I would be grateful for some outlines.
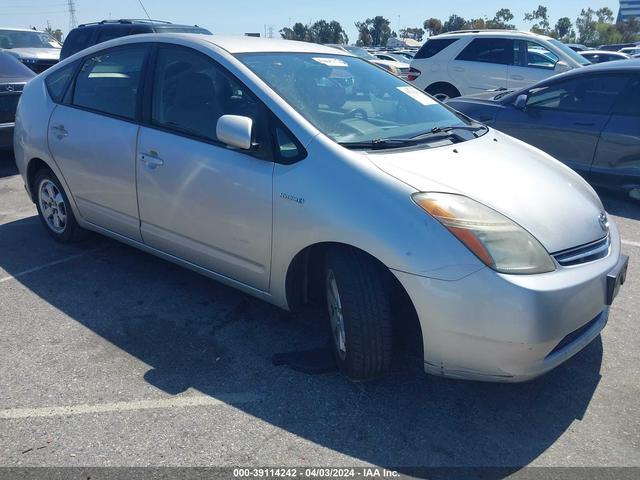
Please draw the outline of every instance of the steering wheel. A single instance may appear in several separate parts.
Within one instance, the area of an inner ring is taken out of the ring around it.
[[[362,108],[355,108],[344,114],[344,120],[351,118],[356,118],[364,120],[368,120],[368,115],[366,111]]]

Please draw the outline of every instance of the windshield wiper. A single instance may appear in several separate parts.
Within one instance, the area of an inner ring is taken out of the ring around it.
[[[424,132],[411,138],[417,141],[433,137],[441,136],[444,134],[449,137],[455,138],[459,143],[470,139],[456,133],[455,132],[456,130],[469,131],[476,137],[480,136],[475,133],[481,130],[487,130],[486,126],[479,124],[466,126],[466,125],[457,126],[435,127],[428,132]]]
[[[399,138],[389,138],[387,139],[376,139],[371,141],[361,142],[340,142],[339,144],[344,147],[351,149],[367,149],[376,150],[380,149],[401,148],[407,146],[412,146],[418,144],[418,140]]]

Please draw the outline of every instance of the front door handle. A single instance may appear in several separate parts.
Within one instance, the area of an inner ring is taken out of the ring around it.
[[[164,161],[158,156],[157,152],[152,150],[148,153],[141,153],[139,156],[139,160],[146,165],[147,168],[151,170],[164,165]]]
[[[62,124],[58,124],[51,127],[51,130],[57,137],[60,141],[63,138],[68,136],[69,134],[68,132]]]

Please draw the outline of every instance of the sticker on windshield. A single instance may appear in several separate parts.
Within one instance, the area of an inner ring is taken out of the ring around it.
[[[344,61],[337,58],[329,57],[314,57],[313,60],[324,65],[331,67],[348,67],[348,64]]]
[[[409,86],[404,86],[400,87],[397,87],[398,90],[404,93],[423,105],[427,106],[430,105],[435,105],[437,102],[430,97],[413,87]]]

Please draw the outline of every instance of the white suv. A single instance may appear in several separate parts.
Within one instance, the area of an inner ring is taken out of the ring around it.
[[[558,73],[589,64],[585,59],[561,42],[552,38],[527,32],[504,30],[475,30],[469,31],[450,32],[430,38],[418,52],[412,62],[408,78],[417,87],[442,101],[454,97],[476,93],[492,89],[516,89],[524,87]]]

